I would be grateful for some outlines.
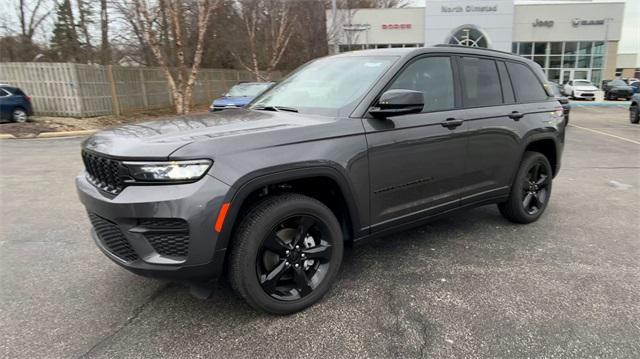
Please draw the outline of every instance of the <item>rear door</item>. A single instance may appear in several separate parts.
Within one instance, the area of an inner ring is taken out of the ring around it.
[[[407,89],[424,92],[425,105],[422,113],[391,117],[386,119],[365,118],[363,122],[368,146],[371,192],[371,216],[372,230],[376,231],[458,206],[465,168],[467,127],[456,100],[454,61],[450,56],[432,55],[414,59],[404,67],[385,89]]]
[[[520,154],[520,137],[521,127],[519,123],[519,107],[515,105],[515,97],[508,75],[505,64],[493,58],[487,57],[461,56],[459,62],[462,85],[462,99],[469,130],[469,155],[467,169],[467,179],[471,181],[461,200],[461,205],[488,200],[508,194],[511,174],[514,164],[518,162]]]

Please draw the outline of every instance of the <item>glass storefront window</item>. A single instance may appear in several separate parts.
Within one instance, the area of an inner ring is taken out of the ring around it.
[[[554,81],[552,82],[560,83],[560,70],[554,69],[550,69],[548,70],[547,71],[547,77],[549,81]]]
[[[601,70],[597,69],[595,69],[591,71],[591,81],[595,86],[600,87],[602,78],[601,77]]]
[[[578,56],[577,67],[580,68],[588,68],[590,67],[590,63],[591,57],[590,55],[581,55],[583,56]]]
[[[534,54],[537,55],[544,55],[546,54],[546,50],[547,44],[546,42],[536,42],[534,45]]]
[[[591,54],[592,46],[592,42],[580,42],[579,45],[579,49],[578,53],[581,55],[586,55]]]
[[[564,54],[567,55],[575,55],[577,52],[577,42],[566,42],[565,45]]]
[[[603,56],[595,55],[593,56],[592,67],[595,68],[602,68],[603,64]]]
[[[546,56],[534,56],[533,59],[534,63],[535,62],[541,66],[541,68],[545,68],[546,66],[545,64]]]
[[[518,44],[519,43],[515,42],[513,44],[512,42],[512,47],[511,52],[515,54],[519,53],[518,52]]]
[[[550,42],[549,49],[550,49],[549,53],[553,55],[558,55],[562,54],[563,48],[563,43],[561,42]]]
[[[519,44],[519,54],[522,55],[531,55],[532,53],[532,43],[530,42],[523,42]]]
[[[562,67],[565,68],[575,68],[576,58],[575,56],[569,56],[565,55],[563,60],[563,64]]]
[[[603,54],[604,52],[604,42],[598,41],[597,40],[594,44],[593,51],[594,54]]]
[[[551,68],[561,68],[561,61],[562,57],[560,56],[549,56],[549,63],[548,67]]]

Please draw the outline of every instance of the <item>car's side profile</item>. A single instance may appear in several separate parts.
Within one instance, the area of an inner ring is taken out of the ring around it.
[[[82,153],[86,171],[76,178],[79,196],[89,213],[97,246],[111,259],[130,271],[143,275],[188,282],[199,290],[226,274],[236,292],[255,308],[277,314],[295,313],[318,301],[329,289],[339,269],[345,244],[409,228],[459,209],[497,203],[503,216],[519,224],[538,220],[549,203],[553,178],[559,171],[564,138],[563,109],[545,87],[543,73],[533,62],[507,53],[451,46],[429,48],[370,50],[342,54],[315,60],[299,68],[244,108],[180,119],[134,124],[101,132],[84,141]]]
[[[14,122],[26,122],[29,117],[33,115],[33,110],[30,97],[25,94],[20,88],[14,86],[4,85],[0,85],[0,119],[13,121]]]
[[[586,99],[595,100],[595,93],[600,90],[588,80],[581,80],[575,79],[567,82],[563,87],[563,91],[564,95],[568,96],[573,99]]]

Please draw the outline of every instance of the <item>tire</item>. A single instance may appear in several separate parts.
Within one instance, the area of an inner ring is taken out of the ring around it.
[[[26,112],[23,108],[19,107],[15,107],[12,113],[12,120],[13,122],[22,123],[26,122],[28,120],[28,116]]]
[[[318,200],[303,195],[291,193],[269,197],[255,205],[243,218],[234,236],[229,264],[229,280],[233,289],[253,308],[273,314],[282,315],[294,313],[304,309],[319,301],[329,290],[339,270],[343,254],[343,236],[340,224],[330,209]]]
[[[631,106],[629,110],[630,114],[629,119],[630,119],[630,123],[634,124],[638,124],[640,121],[640,113],[639,109],[637,105],[633,106]]]
[[[527,151],[524,155],[519,169],[511,189],[510,195],[506,202],[498,204],[499,209],[502,215],[510,221],[523,224],[531,223],[539,219],[546,208],[550,198],[552,186],[552,169],[547,157],[538,152]],[[535,180],[536,184],[532,183],[531,179]]]

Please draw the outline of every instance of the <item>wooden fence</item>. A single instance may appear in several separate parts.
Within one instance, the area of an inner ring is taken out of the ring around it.
[[[160,68],[148,67],[128,67],[89,65],[70,63],[0,63],[0,82],[20,87],[31,97],[36,115],[64,116],[69,117],[85,117],[125,113],[133,111],[171,107],[173,103],[165,78]],[[232,86],[241,81],[252,81],[254,77],[250,72],[224,69],[201,69],[197,77],[192,100],[194,104],[207,104],[225,92]],[[277,79],[281,75],[277,73],[272,76]]]

